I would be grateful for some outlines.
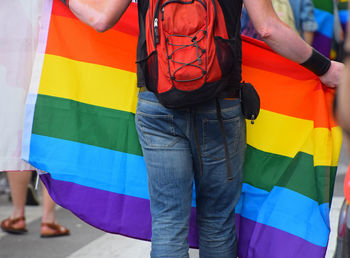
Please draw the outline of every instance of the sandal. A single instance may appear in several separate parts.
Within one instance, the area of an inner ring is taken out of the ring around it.
[[[25,220],[25,217],[23,216],[21,217],[15,218],[13,219],[10,217],[6,219],[1,222],[1,229],[5,232],[15,234],[22,234],[27,232]],[[22,226],[17,225],[22,221],[23,221]]]
[[[39,235],[43,238],[57,237],[62,236],[66,236],[70,234],[70,231],[66,228],[55,222],[53,223],[44,223],[44,221],[41,225],[41,235]]]

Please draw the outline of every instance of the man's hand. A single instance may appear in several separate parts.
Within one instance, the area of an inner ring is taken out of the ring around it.
[[[343,72],[344,68],[344,64],[335,61],[331,61],[331,65],[328,71],[323,75],[319,77],[322,83],[331,88],[334,88],[340,85],[341,79]]]

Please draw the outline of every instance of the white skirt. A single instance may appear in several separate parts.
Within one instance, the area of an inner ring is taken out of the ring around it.
[[[0,22],[1,26],[0,35],[0,171],[33,170],[33,167],[21,159],[22,134],[26,97],[28,92],[37,42],[42,1],[40,0],[31,1],[25,0],[0,0]]]

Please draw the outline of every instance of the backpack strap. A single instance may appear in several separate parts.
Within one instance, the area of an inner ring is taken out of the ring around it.
[[[199,159],[200,167],[200,175],[203,176],[203,162],[201,152],[200,144],[199,139],[197,126],[196,121],[196,112],[193,112],[193,128],[195,140],[195,145],[197,153]]]
[[[227,138],[225,133],[223,120],[219,100],[220,99],[216,98],[216,105],[217,117],[219,124],[221,132],[223,138],[225,154],[225,158],[227,170],[227,179],[228,181],[232,181],[233,180],[233,176],[232,171],[230,160],[230,154],[227,142]]]

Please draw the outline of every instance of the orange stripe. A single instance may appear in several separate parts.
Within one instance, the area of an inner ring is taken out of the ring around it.
[[[314,127],[324,127],[328,128],[336,126],[331,116],[331,109],[334,91],[323,86],[318,79],[314,79],[301,81],[279,74],[243,65],[243,78],[247,78],[255,87],[259,93],[261,100],[261,108],[267,110],[278,113],[303,119],[312,120],[314,121]]]
[[[134,36],[138,36],[138,19],[137,4],[135,3],[131,3],[128,8],[119,21],[112,29],[120,31]],[[55,15],[66,17],[78,20],[76,16],[60,1],[58,0],[54,0],[53,3],[52,14]]]
[[[52,15],[51,18],[46,53],[63,57],[79,61],[97,64],[116,68],[132,72],[136,72],[136,53],[137,37],[120,32],[115,30],[111,30],[104,33],[99,33],[79,21],[78,20],[56,15]]]
[[[328,119],[329,117],[330,123],[330,127],[333,127],[338,126],[333,115],[333,108],[335,93],[336,91],[334,89],[326,88],[326,93],[325,95],[326,99],[327,107],[330,113]]]

